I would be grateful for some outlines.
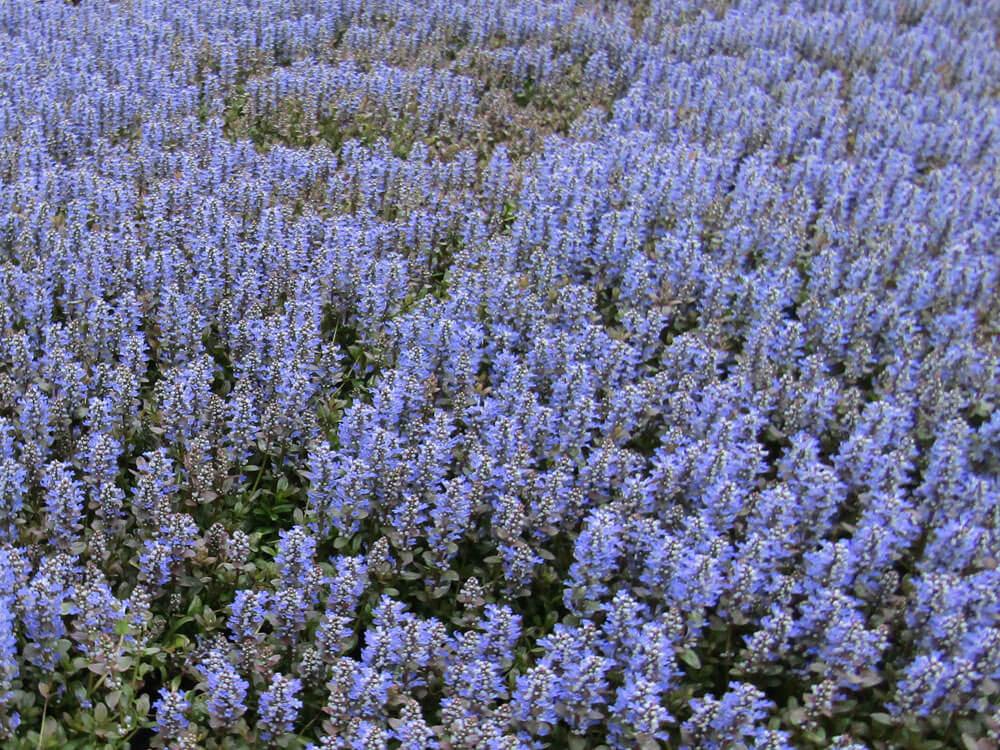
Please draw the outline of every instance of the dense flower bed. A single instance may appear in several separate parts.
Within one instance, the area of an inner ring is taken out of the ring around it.
[[[0,729],[3,748],[571,748],[997,748],[1000,662],[1000,3],[995,0],[620,1],[380,0],[5,0],[0,3]]]

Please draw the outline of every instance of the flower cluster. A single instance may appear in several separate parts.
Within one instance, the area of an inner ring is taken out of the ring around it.
[[[796,747],[993,746],[1000,735],[1000,322],[1000,54],[997,0],[688,0],[684,2],[252,0],[57,2],[0,2],[0,742],[12,745],[337,748]]]

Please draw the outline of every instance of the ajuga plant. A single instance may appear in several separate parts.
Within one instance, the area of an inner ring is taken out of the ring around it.
[[[1000,737],[1000,6],[995,0],[627,0],[429,0],[122,0],[3,0],[0,10],[0,744],[5,748],[344,748],[424,750],[658,748],[997,748]]]

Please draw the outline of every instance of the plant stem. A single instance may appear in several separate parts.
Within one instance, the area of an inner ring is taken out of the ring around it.
[[[301,730],[298,734],[297,737],[301,739],[305,733],[311,726],[316,720],[320,714],[317,711],[313,716],[306,724]]]
[[[258,473],[250,492],[250,497],[251,499],[258,488],[264,472],[264,461],[268,460],[268,453],[270,449],[270,441],[265,445],[265,450],[259,467],[258,468]]]
[[[47,707],[49,700],[49,696],[46,694],[39,732],[38,741],[36,746],[36,750],[39,750],[42,746],[44,734],[47,711]]]

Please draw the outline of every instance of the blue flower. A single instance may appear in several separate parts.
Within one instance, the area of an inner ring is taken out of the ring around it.
[[[179,739],[190,724],[186,714],[191,705],[184,693],[164,687],[163,686],[159,691],[160,698],[152,704],[156,714],[156,732],[169,741]]]
[[[303,702],[296,696],[302,686],[300,680],[289,678],[277,672],[271,679],[268,689],[260,695],[258,708],[260,734],[261,740],[270,741],[284,733],[291,732]]]

